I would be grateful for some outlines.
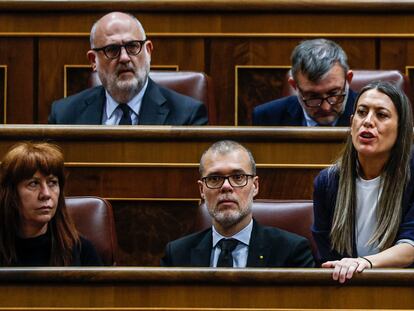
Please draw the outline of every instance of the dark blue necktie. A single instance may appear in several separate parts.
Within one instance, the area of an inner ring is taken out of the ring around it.
[[[130,107],[126,104],[120,104],[119,103],[118,108],[122,110],[123,114],[120,120],[119,125],[132,125],[132,121],[130,113]]]
[[[233,267],[233,258],[232,253],[236,247],[238,245],[239,241],[231,238],[232,239],[221,239],[218,244],[221,250],[217,263],[217,267]]]

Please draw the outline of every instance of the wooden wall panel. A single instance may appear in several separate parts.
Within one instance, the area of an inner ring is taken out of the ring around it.
[[[183,37],[159,38],[156,37],[152,38],[149,34],[148,38],[153,42],[154,48],[152,55],[151,65],[156,66],[177,65],[179,69],[185,71],[189,70],[194,71],[205,71],[205,42],[204,38],[181,38]]]
[[[391,68],[399,70],[402,72],[406,72],[407,67],[414,67],[414,39],[409,39],[401,40],[397,39],[387,39],[381,40],[380,58],[381,66],[385,69],[391,69]]]
[[[292,10],[285,12],[277,9],[265,12],[242,12],[238,11],[226,14],[219,14],[221,21],[221,26],[220,31],[226,33],[267,33],[288,34],[296,36],[299,34],[307,34],[311,36],[318,36],[323,35],[330,36],[340,34],[348,35],[349,34],[402,34],[400,33],[411,34],[414,26],[413,15],[413,10],[406,10],[403,14],[389,14],[392,12],[378,12],[375,10],[354,10],[352,11],[330,12],[326,10],[326,4],[322,4],[319,8],[313,11],[308,8],[304,10]],[[356,7],[361,5],[361,1],[353,1]],[[380,1],[374,1],[379,7],[384,3]]]
[[[259,186],[260,184],[259,193],[256,199],[269,199],[292,200],[311,200],[313,196],[313,181],[321,169],[311,168],[294,169],[284,168],[276,169],[262,168],[258,167],[257,174],[259,177]]]
[[[0,14],[0,31],[7,33],[15,33],[16,36],[19,33],[29,33],[36,36],[36,33],[42,33],[47,34],[60,32],[61,33],[78,33],[80,32],[89,33],[93,23],[102,15],[100,12],[88,12],[78,13],[71,10],[55,12],[48,10],[35,11],[7,12],[3,10]],[[56,3],[56,8],[60,7],[62,3]]]
[[[7,123],[27,123],[29,124],[36,123],[36,117],[34,114],[37,104],[36,94],[37,90],[34,86],[33,82],[35,78],[33,76],[35,68],[34,57],[36,51],[34,40],[30,38],[0,38],[0,65],[7,65]],[[3,103],[1,103],[1,108],[3,111]]]
[[[165,247],[168,242],[188,234],[194,231],[194,221],[196,217],[197,207],[200,201],[196,200],[189,201],[181,200],[149,201],[147,200],[110,200],[113,207],[118,240],[118,260],[117,265],[152,266],[159,266],[161,257],[163,256]]]
[[[414,61],[414,40],[412,39],[401,40],[395,39],[387,39],[381,41],[380,55],[380,59],[381,67],[385,69],[396,69],[408,75],[411,88],[411,94],[407,94],[410,98],[411,102],[414,103]]]
[[[120,167],[84,167],[78,168],[72,167],[68,168],[69,174],[67,193],[69,195],[85,195],[89,194],[113,198],[199,198],[197,182],[198,176],[198,167],[191,168],[181,167],[171,168],[163,167],[161,163],[158,167],[148,168]]]
[[[246,38],[240,39],[223,38],[219,39],[212,39],[209,48],[210,60],[216,60],[209,63],[210,68],[208,71],[214,81],[220,81],[214,84],[216,96],[217,116],[218,124],[225,125],[236,125],[235,106],[235,69],[236,65],[255,65],[290,66],[289,56],[292,49],[299,41],[295,39],[291,40],[279,40],[275,39],[271,40],[262,39]]]
[[[87,37],[82,38],[43,38],[39,39],[39,93],[38,98],[39,104],[38,117],[39,123],[47,123],[47,119],[50,112],[50,108],[53,101],[62,98],[64,94],[64,85],[63,81],[64,73],[64,65],[73,64],[88,64],[86,53],[89,48],[89,42]]]
[[[235,123],[238,125],[252,125],[252,116],[253,110],[256,106],[275,99],[283,97],[286,90],[288,72],[290,71],[290,66],[283,66],[279,67],[273,66],[261,66],[248,66],[236,66],[235,71],[235,96],[236,112],[235,114],[237,118]]]
[[[219,9],[208,11],[178,9],[162,12],[155,9],[149,9],[145,10],[133,9],[128,10],[139,18],[148,33],[192,33],[233,34],[237,33],[254,34],[286,34],[294,36],[305,34],[312,36],[318,34],[330,36],[340,34],[344,36],[351,34],[411,34],[414,27],[413,14],[413,8],[404,12],[390,12],[360,11],[360,1],[354,1],[356,10],[352,12],[326,12],[324,5],[315,6],[315,10],[309,10],[304,11],[293,9],[288,12],[280,10],[276,7],[273,11],[244,11],[236,10],[229,12]],[[25,10],[8,12],[4,9],[0,14],[0,32],[47,33],[89,33],[92,24],[105,13],[111,11],[116,5],[107,6],[104,10],[92,7],[97,4],[87,4],[79,2],[78,6],[84,6],[84,9],[76,10],[70,8],[59,10],[59,7],[71,4],[53,2],[47,3],[51,6],[55,6],[54,10],[46,8],[43,1],[27,1],[21,5],[22,9],[29,2],[37,2],[45,8],[30,13]],[[16,1],[2,1],[1,5],[13,6]],[[118,7],[122,12],[127,10],[127,6]],[[378,6],[384,5],[381,1],[376,1]],[[170,1],[170,2],[173,6],[175,1]],[[105,1],[93,1],[104,3]],[[148,1],[142,4],[148,5]]]
[[[377,44],[382,40],[377,40],[373,38],[346,38],[334,37],[329,39],[331,39],[338,43],[343,49],[346,53],[348,57],[348,62],[351,69],[381,69],[377,65],[377,60],[379,56],[377,49]]]
[[[142,198],[156,198],[160,199],[171,198],[199,198],[199,193],[197,183],[199,176],[197,167],[188,168],[184,167],[169,168],[158,166],[160,167],[148,168],[120,167],[116,168],[104,167],[94,167],[68,168],[68,181],[65,194],[73,196],[82,195],[93,195],[110,198],[123,198],[127,199]],[[275,168],[263,167],[259,162],[257,174],[260,178],[260,191],[257,198],[266,199],[295,199],[300,200],[312,198],[313,179],[321,168],[306,167],[300,168]]]
[[[47,140],[57,143],[64,152],[68,174],[67,195],[97,195],[109,198],[124,198],[129,200],[139,198],[198,199],[199,195],[196,182],[199,177],[198,164],[201,154],[214,142],[221,139],[231,139],[240,141],[251,150],[255,157],[262,186],[259,197],[278,199],[311,199],[312,179],[318,171],[334,161],[343,145],[343,141],[347,134],[347,129],[293,128],[250,128],[246,127],[228,128],[200,127],[196,128],[144,127],[129,128],[121,127],[81,127],[39,126],[0,126],[0,134],[3,138],[0,147],[0,156],[4,155],[10,146],[21,140]]]
[[[214,142],[224,139],[231,139],[239,141],[252,150],[257,163],[266,166],[289,167],[326,166],[334,160],[342,147],[345,139],[349,133],[348,128],[293,127],[202,127],[138,126],[134,127],[116,126],[80,126],[36,125],[9,125],[0,127],[0,134],[2,138],[0,145],[0,155],[4,155],[8,148],[15,143],[24,139],[52,141],[60,145],[64,153],[67,164],[71,167],[164,167],[185,166],[196,167],[202,153]]]
[[[0,123],[2,123],[6,124],[7,118],[7,65],[0,65]]]

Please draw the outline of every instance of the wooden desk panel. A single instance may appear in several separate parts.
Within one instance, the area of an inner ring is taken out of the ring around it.
[[[198,163],[201,153],[214,142],[224,139],[230,139],[238,141],[244,144],[252,150],[258,164],[304,165],[328,165],[340,150],[350,129],[343,127],[326,128],[320,127],[255,127],[243,126],[239,127],[217,126],[90,126],[64,125],[1,125],[0,130],[0,155],[6,151],[8,147],[19,141],[42,139],[56,142],[61,146],[65,154],[66,162],[80,167],[84,163],[91,163],[96,166],[103,162],[107,163],[139,165],[143,162],[157,164],[163,163],[167,165],[176,163],[191,164]]]
[[[148,198],[155,199],[192,199],[200,197],[197,182],[199,176],[198,167],[156,167],[152,168],[132,167],[104,167],[68,167],[68,179],[65,193],[72,195],[93,195],[128,200]],[[312,199],[312,192],[313,180],[320,171],[319,167],[288,168],[266,167],[260,165],[257,169],[257,174],[260,178],[260,191],[257,198],[280,199]]]
[[[63,150],[69,174],[67,195],[97,195],[102,197],[131,199],[142,198],[195,199],[199,197],[196,182],[199,177],[198,164],[201,155],[212,143],[222,139],[232,139],[241,142],[253,152],[262,184],[260,198],[283,199],[311,199],[312,181],[319,170],[331,164],[337,156],[342,146],[348,130],[344,128],[325,128],[283,127],[277,128],[245,127],[161,127],[49,126],[19,126],[0,126],[0,156],[4,155],[8,148],[16,142],[24,140],[45,140],[57,143]]]
[[[27,310],[61,310],[65,308],[72,310],[135,310],[245,310],[315,310],[368,309],[372,310],[397,309],[413,309],[414,305],[413,287],[414,281],[414,270],[382,270],[366,271],[345,285],[339,285],[331,280],[331,271],[323,269],[207,269],[124,268],[120,267],[107,269],[53,269],[49,268],[29,269],[0,269],[0,310],[9,310],[16,308]]]

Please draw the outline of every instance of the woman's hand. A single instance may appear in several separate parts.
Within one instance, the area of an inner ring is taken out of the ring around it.
[[[351,279],[356,271],[359,273],[368,268],[371,268],[371,262],[364,258],[361,257],[357,258],[344,258],[340,260],[334,261],[327,261],[320,266],[323,268],[334,268],[333,272],[332,277],[335,281],[339,280],[340,283],[344,283],[347,279]]]

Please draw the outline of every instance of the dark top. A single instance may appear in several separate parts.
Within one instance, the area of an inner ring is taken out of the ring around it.
[[[204,125],[208,123],[208,119],[206,106],[201,102],[193,98],[178,93],[172,90],[159,85],[149,78],[148,85],[143,97],[139,114],[138,121],[138,125]],[[106,100],[105,90],[103,86],[97,86],[54,102],[48,119],[48,123],[53,124],[73,124],[96,125],[102,124],[102,117]]]
[[[276,228],[263,226],[254,221],[248,250],[247,267],[314,267],[314,261],[308,240],[298,235]],[[196,233],[187,236],[171,242],[167,246],[165,252],[165,256],[161,261],[161,266],[196,267],[209,267],[212,248],[212,228]]]
[[[13,266],[50,266],[51,240],[51,236],[47,233],[37,237],[24,239],[20,238],[16,239],[16,249],[18,261]],[[102,266],[102,262],[94,247],[90,241],[84,238],[80,237],[80,245],[79,245],[73,249],[73,261],[71,266]]]
[[[312,227],[312,234],[317,245],[321,262],[332,260],[338,260],[345,257],[357,257],[356,244],[353,245],[353,254],[341,254],[331,249],[331,243],[329,235],[331,230],[334,210],[338,190],[339,178],[339,174],[337,170],[328,168],[321,171],[314,181],[314,192],[313,196],[314,208],[314,223]],[[414,241],[414,210],[413,206],[414,202],[414,157],[412,156],[410,162],[410,179],[403,197],[402,206],[402,221],[395,241],[403,239],[409,239]]]
[[[260,105],[254,108],[252,117],[253,125],[262,126],[305,126],[306,123],[304,114],[296,95],[294,95],[274,100]],[[339,118],[335,126],[350,126],[350,117],[353,112],[354,104],[357,94],[350,89],[349,92],[345,108],[343,113]]]

